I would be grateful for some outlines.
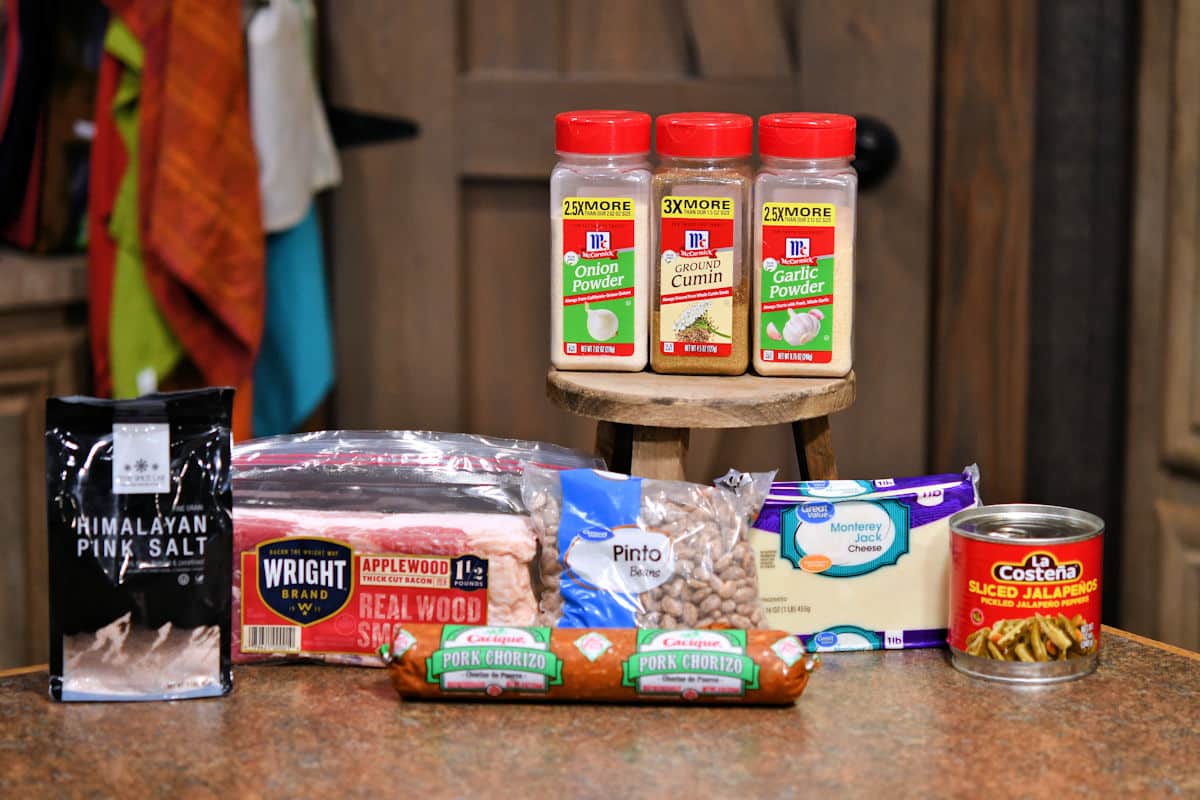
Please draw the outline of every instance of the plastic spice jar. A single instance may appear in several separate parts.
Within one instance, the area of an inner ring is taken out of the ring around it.
[[[750,235],[749,216],[752,174],[748,161],[753,145],[753,121],[749,116],[720,113],[678,113],[656,119],[657,152],[662,160],[653,180],[653,221],[657,261],[651,327],[651,367],[660,373],[738,375],[748,367],[749,345],[748,319],[750,276],[745,264]]]
[[[649,210],[651,175],[648,162],[651,118],[645,113],[618,109],[563,112],[556,116],[556,149],[559,159],[551,174],[551,363],[559,369],[582,370],[638,371],[646,367],[649,311],[650,215]]]
[[[764,375],[839,377],[847,374],[852,366],[854,294],[854,235],[856,210],[857,176],[850,164],[855,150],[855,118],[840,114],[786,113],[763,116],[759,121],[759,150],[762,163],[754,184],[754,369]]]

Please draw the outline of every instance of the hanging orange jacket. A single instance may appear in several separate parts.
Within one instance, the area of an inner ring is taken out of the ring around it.
[[[94,379],[94,392],[100,396],[108,396],[112,389],[109,361],[109,335],[116,247],[109,230],[109,223],[118,186],[127,166],[127,154],[116,129],[112,115],[112,105],[119,79],[120,64],[106,52],[100,63],[96,98],[95,131],[91,152],[88,192],[89,329]]]
[[[143,44],[144,55],[139,132],[139,220],[147,281],[170,326],[207,383],[247,388],[262,335],[265,291],[264,235],[258,189],[258,169],[250,131],[247,83],[240,0],[106,0]]]

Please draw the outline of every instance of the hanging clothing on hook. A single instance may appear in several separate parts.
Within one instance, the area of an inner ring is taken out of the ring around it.
[[[311,0],[274,0],[255,12],[247,30],[248,57],[252,126],[259,168],[264,228],[270,233],[287,230],[304,220],[313,195],[340,182],[341,172],[328,124],[316,85],[314,67],[310,54],[308,20],[315,14]]]
[[[113,12],[120,16],[144,48],[137,161],[138,225],[147,283],[166,321],[206,383],[239,387],[235,408],[235,438],[250,434],[250,382],[262,334],[265,284],[265,251],[256,159],[250,129],[245,55],[241,33],[240,0],[105,0]]]
[[[113,19],[106,36],[104,49],[121,64],[121,72],[111,110],[117,133],[128,158],[113,201],[108,229],[116,249],[111,281],[111,304],[119,313],[110,314],[108,335],[112,389],[114,398],[132,398],[156,389],[175,369],[183,356],[182,346],[156,302],[147,282],[139,224],[138,172],[140,101],[144,61],[142,46],[120,19]]]
[[[295,432],[320,404],[334,382],[333,332],[319,221],[313,195],[340,182],[340,169],[316,83],[312,26],[315,13],[311,0],[273,0],[255,12],[247,29],[251,108],[254,137],[259,160],[264,222],[267,230],[267,298],[263,344],[255,369],[254,435],[258,436]]]
[[[128,167],[129,156],[117,130],[113,114],[113,104],[121,77],[122,66],[115,56],[106,49],[101,58],[97,82],[93,140],[89,167],[87,227],[88,265],[88,302],[89,336],[93,373],[93,393],[101,397],[109,397],[112,391],[110,356],[110,333],[116,253],[116,245],[110,226],[118,189]],[[119,21],[115,20],[109,22],[110,27]]]

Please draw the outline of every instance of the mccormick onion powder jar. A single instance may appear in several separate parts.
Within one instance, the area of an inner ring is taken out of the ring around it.
[[[641,371],[647,363],[650,231],[649,212],[651,175],[648,161],[651,119],[646,113],[623,110],[566,111],[556,116],[556,149],[559,159],[551,174],[551,328],[550,361],[557,369],[569,370]]]

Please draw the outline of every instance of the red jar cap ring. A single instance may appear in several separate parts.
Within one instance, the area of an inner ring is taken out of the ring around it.
[[[560,152],[605,155],[648,153],[650,149],[650,116],[646,113],[628,110],[578,110],[558,113],[555,118],[556,136],[556,150]]]
[[[664,115],[656,119],[656,148],[659,155],[689,158],[729,158],[750,156],[753,148],[753,120],[748,116],[740,114],[708,112],[690,112]]]
[[[808,113],[778,113],[763,116],[759,120],[759,155],[801,159],[852,158],[855,152],[855,138],[856,120],[852,116],[840,114]]]

